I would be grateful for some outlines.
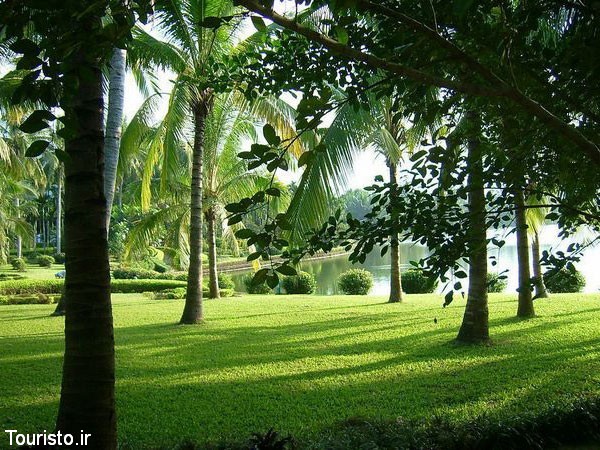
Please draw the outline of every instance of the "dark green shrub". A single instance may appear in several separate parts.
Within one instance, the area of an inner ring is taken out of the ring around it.
[[[495,273],[488,273],[486,278],[487,282],[487,291],[490,293],[503,293],[507,286],[507,280],[504,278],[500,278],[500,275]]]
[[[556,293],[572,293],[581,292],[586,283],[585,277],[576,269],[572,270],[564,267],[559,270],[549,270],[543,274],[544,283],[549,292]]]
[[[11,260],[11,264],[13,268],[14,269],[18,271],[22,272],[26,271],[26,261],[22,258],[15,258]]]
[[[55,263],[55,259],[51,256],[47,255],[39,255],[37,259],[37,264],[41,267],[50,267]]]
[[[218,273],[218,284],[220,289],[236,290],[235,289],[235,284],[231,276],[227,274],[222,273]]]
[[[152,262],[154,263],[153,271],[163,274],[167,272],[170,268],[166,263],[157,258],[152,258]]]
[[[9,273],[0,273],[0,281],[17,280],[24,279],[25,277],[21,275],[17,274]]]
[[[0,295],[31,294],[61,294],[64,283],[63,279],[40,280],[24,279],[22,280],[13,280],[0,283]],[[133,293],[154,292],[186,286],[185,282],[173,280],[135,280],[112,280],[111,285],[111,292],[116,293]]]
[[[0,305],[13,305],[36,304],[49,304],[56,303],[61,295],[35,294],[19,294],[15,295],[5,296],[0,296]]]
[[[118,279],[156,279],[159,275],[157,272],[150,270],[138,268],[134,268],[125,266],[120,266],[112,271],[113,278]]]
[[[356,268],[358,269],[351,269],[341,274],[338,279],[338,287],[344,294],[351,295],[367,295],[373,284],[373,278],[372,273],[364,269]]]
[[[421,269],[410,269],[401,274],[402,289],[406,294],[421,293],[430,293],[434,292],[438,284],[438,280],[427,277]]]
[[[59,253],[55,253],[53,256],[54,259],[56,263],[60,264],[64,264],[65,262],[65,253],[63,252]]]
[[[287,276],[282,279],[281,283],[287,294],[310,294],[314,293],[317,285],[315,277],[311,274],[303,271],[299,271],[297,275],[291,276]]]
[[[243,280],[247,293],[252,294],[271,294],[272,290],[264,283],[257,285],[253,285],[252,280],[255,273],[251,273],[246,275]]]
[[[179,288],[169,289],[154,293],[153,296],[154,299],[182,299],[186,297],[186,287],[181,287]]]
[[[188,273],[186,272],[174,272],[172,273],[174,281],[175,280],[183,281],[187,281],[188,277]]]
[[[160,279],[140,280],[137,279],[129,280],[112,280],[111,285],[111,293],[134,293],[153,292],[182,287],[186,287],[186,283],[184,282],[173,280],[158,280]]]

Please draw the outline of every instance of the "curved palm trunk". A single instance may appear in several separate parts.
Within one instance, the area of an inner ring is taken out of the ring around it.
[[[190,213],[190,257],[185,305],[180,324],[195,324],[203,321],[202,288],[202,177],[203,146],[205,121],[211,105],[211,91],[205,91],[203,97],[194,107],[194,125],[195,131],[192,162],[192,175]]]
[[[534,314],[534,309],[530,284],[531,279],[528,234],[528,228],[526,218],[526,211],[523,192],[518,192],[515,196],[516,235],[517,245],[518,271],[519,286],[518,289],[518,306],[517,317],[532,317]]]
[[[391,263],[390,274],[390,295],[388,301],[390,303],[402,302],[402,291],[400,267],[400,255],[398,235],[394,233],[390,237],[390,259]],[[390,181],[394,186],[397,182],[397,165],[388,160],[387,164],[389,169]],[[392,190],[389,195],[392,197],[396,194],[393,192],[394,188],[392,186]]]
[[[107,203],[107,209],[106,228],[109,229],[112,206],[114,198],[121,136],[123,116],[125,83],[125,72],[126,52],[122,49],[115,48],[110,61],[109,76],[109,93],[106,126],[105,137],[105,168],[104,193]]]
[[[56,205],[56,216],[55,220],[56,242],[56,253],[62,253],[62,185],[63,171],[60,167],[57,176],[58,180]]]
[[[220,298],[220,295],[218,281],[218,274],[216,242],[216,213],[214,207],[212,206],[208,208],[206,215],[207,224],[208,244],[209,280],[209,298]]]
[[[469,173],[467,178],[468,190],[468,205],[470,218],[469,223],[469,278],[468,297],[462,324],[457,337],[458,341],[470,343],[484,342],[489,341],[488,313],[487,272],[487,255],[485,198],[482,163],[482,151],[478,136],[480,129],[477,125],[474,129],[476,134],[469,139],[468,144],[467,169]],[[471,112],[466,114],[469,121],[479,120],[475,114]]]
[[[17,234],[16,237],[15,243],[16,251],[16,257],[21,259],[22,255],[22,240],[21,236]],[[20,199],[17,197],[15,197],[14,201],[16,212],[16,217],[20,219]]]
[[[535,298],[547,298],[548,294],[543,278],[542,274],[540,249],[539,236],[538,232],[536,231],[533,236],[531,245],[532,249],[532,262],[534,279],[535,293]]]
[[[110,274],[107,238],[105,225],[106,203],[103,192],[104,155],[102,74],[99,65],[86,62],[83,48],[79,60],[90,69],[91,77],[81,77],[79,86],[73,97],[69,114],[78,119],[78,136],[66,141],[65,149],[70,158],[65,167],[65,239],[66,261],[65,299],[66,305],[65,328],[65,348],[61,393],[56,429],[62,432],[79,436],[82,431],[92,435],[86,448],[109,450],[116,449],[116,420],[114,394],[115,372],[113,327],[110,292]]]

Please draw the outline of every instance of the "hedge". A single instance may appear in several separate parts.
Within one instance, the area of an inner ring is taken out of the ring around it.
[[[48,280],[39,280],[25,279],[23,280],[13,280],[0,283],[0,295],[31,294],[61,294],[65,280],[60,279]],[[158,291],[186,286],[186,282],[175,280],[111,280],[111,293],[138,293]]]
[[[11,305],[34,304],[48,304],[57,303],[61,295],[59,294],[52,295],[44,294],[19,294],[17,295],[12,295],[8,296],[0,295],[0,305]]]

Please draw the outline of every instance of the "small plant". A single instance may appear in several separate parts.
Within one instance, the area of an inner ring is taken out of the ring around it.
[[[427,293],[433,293],[437,287],[438,283],[436,279],[432,279],[426,276],[423,270],[414,268],[416,269],[410,269],[401,274],[402,286],[403,291],[408,294]]]
[[[55,253],[53,257],[54,257],[55,262],[59,264],[64,264],[65,262],[65,253],[63,252],[59,253]]]
[[[246,290],[247,294],[269,294],[273,291],[264,283],[256,285],[252,283],[253,278],[255,273],[250,273],[245,276],[243,280]]]
[[[572,293],[581,292],[586,283],[585,277],[578,270],[577,271],[573,265],[571,269],[564,267],[558,270],[552,269],[543,274],[544,283],[549,292],[556,293]]]
[[[339,276],[338,281],[338,287],[344,294],[353,295],[367,295],[373,284],[373,276],[369,271],[362,269],[350,269]]]
[[[37,259],[37,264],[41,267],[50,267],[55,263],[55,259],[51,256],[47,255],[39,255]]]
[[[251,450],[285,450],[292,447],[293,441],[292,436],[282,437],[271,428],[266,434],[258,433],[254,433],[252,438],[250,439],[248,448]]]
[[[222,273],[218,273],[218,284],[220,289],[235,290],[235,284],[231,276],[227,274]]]
[[[507,282],[505,278],[500,278],[500,275],[495,273],[488,273],[486,278],[487,282],[487,291],[490,293],[503,293],[507,286]]]
[[[11,260],[11,264],[14,270],[16,270],[20,272],[25,272],[26,270],[26,261],[22,258],[15,258]]]
[[[314,293],[317,285],[315,277],[311,274],[307,272],[299,271],[297,275],[284,277],[282,280],[282,285],[285,290],[287,294],[310,294]]]

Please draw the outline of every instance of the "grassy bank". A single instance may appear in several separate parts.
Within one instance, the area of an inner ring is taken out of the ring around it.
[[[525,321],[517,320],[515,296],[491,294],[490,320],[493,345],[470,347],[453,344],[464,308],[462,300],[442,311],[439,295],[410,295],[404,304],[387,305],[381,297],[353,297],[249,296],[206,303],[206,325],[181,327],[176,324],[182,309],[182,301],[151,301],[139,295],[114,295],[114,309],[117,350],[117,399],[120,441],[135,448],[172,446],[187,439],[199,442],[232,440],[243,441],[252,433],[273,428],[302,438],[312,436],[331,425],[349,418],[392,420],[397,417],[422,418],[437,414],[459,424],[483,415],[504,420],[515,415],[539,413],[551,407],[566,408],[573,400],[600,395],[600,295],[558,295],[536,302],[538,317]],[[3,369],[3,381],[0,385],[0,426],[29,433],[52,428],[58,402],[63,341],[63,319],[48,317],[52,305],[4,306],[0,312],[0,365]]]

